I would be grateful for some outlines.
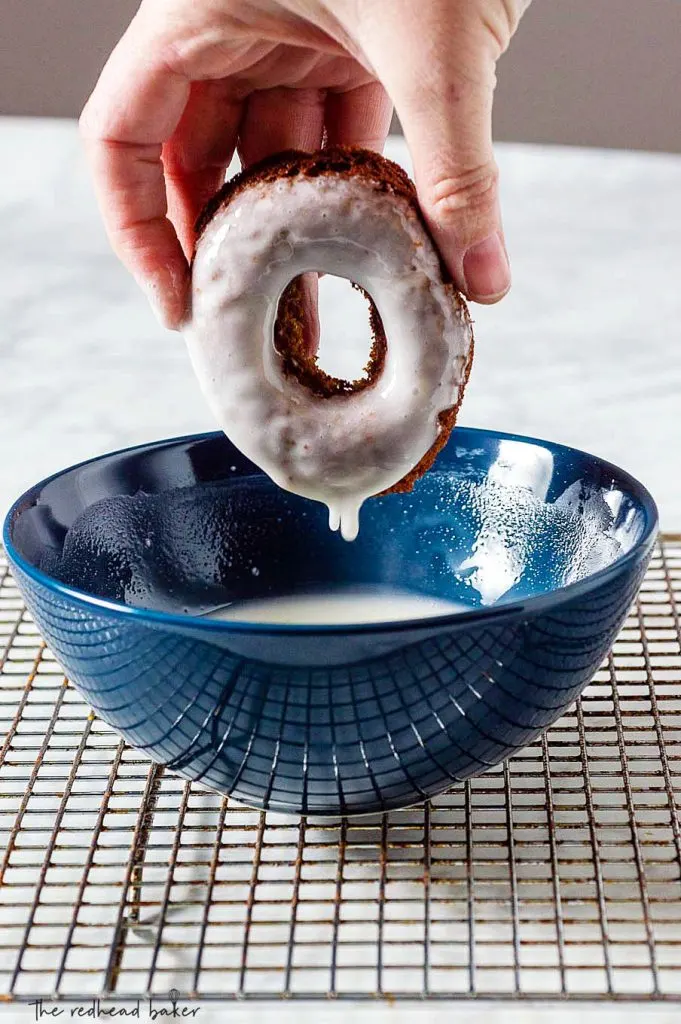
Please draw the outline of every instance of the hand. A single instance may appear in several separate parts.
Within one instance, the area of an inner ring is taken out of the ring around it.
[[[314,150],[325,141],[382,149],[395,103],[412,156],[420,203],[435,239],[457,285],[474,301],[495,302],[506,293],[511,283],[497,199],[497,171],[492,149],[491,120],[496,61],[507,45],[529,0],[145,0],[110,57],[81,116],[81,128],[105,224],[114,250],[143,287],[166,326],[179,327],[187,309],[194,220],[205,202],[219,188],[235,149],[246,164],[287,148]]]

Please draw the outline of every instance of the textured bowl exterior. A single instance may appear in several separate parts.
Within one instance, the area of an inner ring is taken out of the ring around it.
[[[214,634],[137,621],[54,592],[15,566],[16,579],[28,606],[58,660],[96,713],[124,736],[128,743],[187,779],[196,780],[247,805],[287,812],[324,815],[373,812],[419,802],[506,759],[558,719],[586,686],[613,643],[640,584],[650,557],[650,544],[590,592],[577,594],[537,614],[514,613],[402,633],[372,631],[370,646],[377,652],[360,658],[351,640],[344,637],[349,661],[326,664],[327,637],[312,637],[304,665],[275,663],[268,654],[244,654],[242,637],[224,628]]]
[[[657,523],[655,504],[639,482],[601,460],[558,444],[458,427],[435,465],[411,493],[367,502],[358,541],[348,545],[329,531],[323,507],[280,491],[220,434],[172,439],[106,455],[63,471],[33,487],[16,502],[5,521],[3,539],[18,585],[43,635],[66,672],[99,717],[157,763],[248,805],[285,812],[325,815],[373,812],[417,803],[497,764],[531,742],[569,708],[607,655],[640,585],[654,545]],[[336,587],[347,582],[394,585],[463,602],[468,610],[444,618],[354,626],[306,627],[208,621],[200,616],[208,607],[320,583]],[[589,516],[602,525],[579,535]]]

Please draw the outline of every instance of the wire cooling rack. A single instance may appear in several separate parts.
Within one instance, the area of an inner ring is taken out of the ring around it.
[[[91,714],[41,641],[0,555],[0,713],[5,738],[0,753],[0,1000],[131,998],[172,992],[175,998],[469,997],[681,1000],[681,535],[662,539],[639,598],[611,655],[577,705],[541,739],[496,770],[416,809],[335,822],[251,811],[173,776],[140,756]]]

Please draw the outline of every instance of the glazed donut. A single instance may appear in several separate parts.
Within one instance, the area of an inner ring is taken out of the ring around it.
[[[228,182],[207,206],[197,223],[197,243],[192,265],[191,311],[184,328],[192,363],[207,402],[229,439],[282,488],[328,504],[330,526],[349,540],[357,535],[359,509],[366,498],[391,490],[407,490],[429,468],[453,427],[472,361],[473,335],[466,304],[450,280],[421,215],[413,183],[399,166],[370,151],[335,147],[312,154],[288,152],[254,166]],[[304,345],[299,275],[307,271],[327,272],[350,280],[369,297],[374,341],[364,379],[353,383],[334,379],[319,369]]]

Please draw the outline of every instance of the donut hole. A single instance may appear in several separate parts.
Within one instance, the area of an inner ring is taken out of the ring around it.
[[[374,339],[369,319],[370,309],[368,300],[363,292],[346,279],[326,274],[319,278],[318,295],[319,342],[317,352],[317,366],[333,378],[349,381],[361,380],[367,377],[367,367]]]
[[[319,277],[312,272],[293,280],[285,290],[280,300],[275,328],[275,346],[281,357],[284,374],[293,376],[315,393],[325,397],[335,394],[361,391],[375,381],[383,368],[386,348],[386,341],[380,316],[370,296],[350,280],[328,274]]]

